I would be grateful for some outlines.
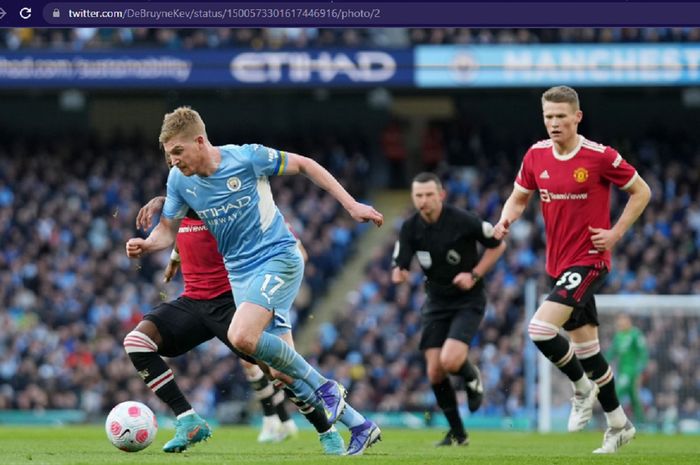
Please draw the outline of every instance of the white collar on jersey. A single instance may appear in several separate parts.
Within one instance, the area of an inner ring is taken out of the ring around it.
[[[558,153],[554,144],[552,146],[552,152],[555,159],[562,161],[566,161],[571,159],[578,153],[582,146],[585,139],[582,135],[578,135],[578,143],[574,149],[570,152],[566,154],[560,154]]]

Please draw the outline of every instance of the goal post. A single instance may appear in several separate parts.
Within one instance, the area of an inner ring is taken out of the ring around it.
[[[648,426],[653,429],[662,429],[666,431],[700,432],[700,423],[691,418],[700,418],[700,395],[695,369],[700,357],[700,295],[605,295],[596,295],[596,302],[600,323],[599,338],[602,352],[606,351],[610,346],[615,328],[615,317],[620,313],[628,313],[632,318],[634,325],[640,328],[648,341],[649,357],[648,374],[641,388],[642,400],[646,407]],[[536,372],[536,383],[525,382],[530,392],[525,394],[527,400],[536,395],[536,423],[538,432],[565,431],[572,393],[570,381],[537,350],[537,356],[530,359],[525,356],[525,377],[530,372]],[[527,295],[536,292],[536,282],[532,280],[526,284],[525,294],[526,312],[525,332],[527,323],[546,296],[542,295],[536,299],[528,299]],[[534,345],[526,335],[526,354]],[[599,406],[595,409],[594,424],[597,416],[601,412]]]

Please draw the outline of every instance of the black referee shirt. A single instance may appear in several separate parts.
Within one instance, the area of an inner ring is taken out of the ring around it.
[[[471,272],[479,260],[477,242],[488,248],[494,248],[501,244],[499,240],[493,238],[493,227],[472,213],[450,205],[444,204],[438,221],[431,224],[425,222],[418,212],[404,222],[400,232],[400,236],[394,251],[394,266],[408,270],[414,254],[426,276],[426,289],[429,299],[435,303],[451,306],[466,302],[485,302],[485,291],[481,279],[470,291],[464,291],[453,285],[452,280],[459,272]]]

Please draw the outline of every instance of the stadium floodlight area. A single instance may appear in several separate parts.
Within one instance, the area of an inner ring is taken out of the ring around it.
[[[599,339],[603,353],[610,347],[615,328],[615,317],[621,313],[627,313],[632,317],[634,325],[641,329],[646,339],[649,352],[649,360],[640,389],[640,395],[645,411],[644,429],[669,433],[700,433],[700,393],[698,389],[697,359],[700,354],[700,295],[637,295],[597,295],[596,301],[600,322]],[[571,384],[566,377],[552,366],[551,362],[539,353],[528,339],[525,351],[527,381],[526,403],[534,407],[538,432],[566,431],[566,427],[572,394]],[[530,319],[536,310],[538,298],[534,298],[536,286],[533,280],[526,288],[526,322]],[[603,428],[605,420],[598,404],[591,427]],[[628,400],[623,398],[621,402],[630,416]],[[544,295],[539,297],[539,303],[545,299]]]

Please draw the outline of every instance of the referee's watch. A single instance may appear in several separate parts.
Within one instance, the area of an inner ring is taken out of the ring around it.
[[[472,270],[471,273],[474,283],[475,283],[479,282],[482,278],[482,276],[476,272]]]

